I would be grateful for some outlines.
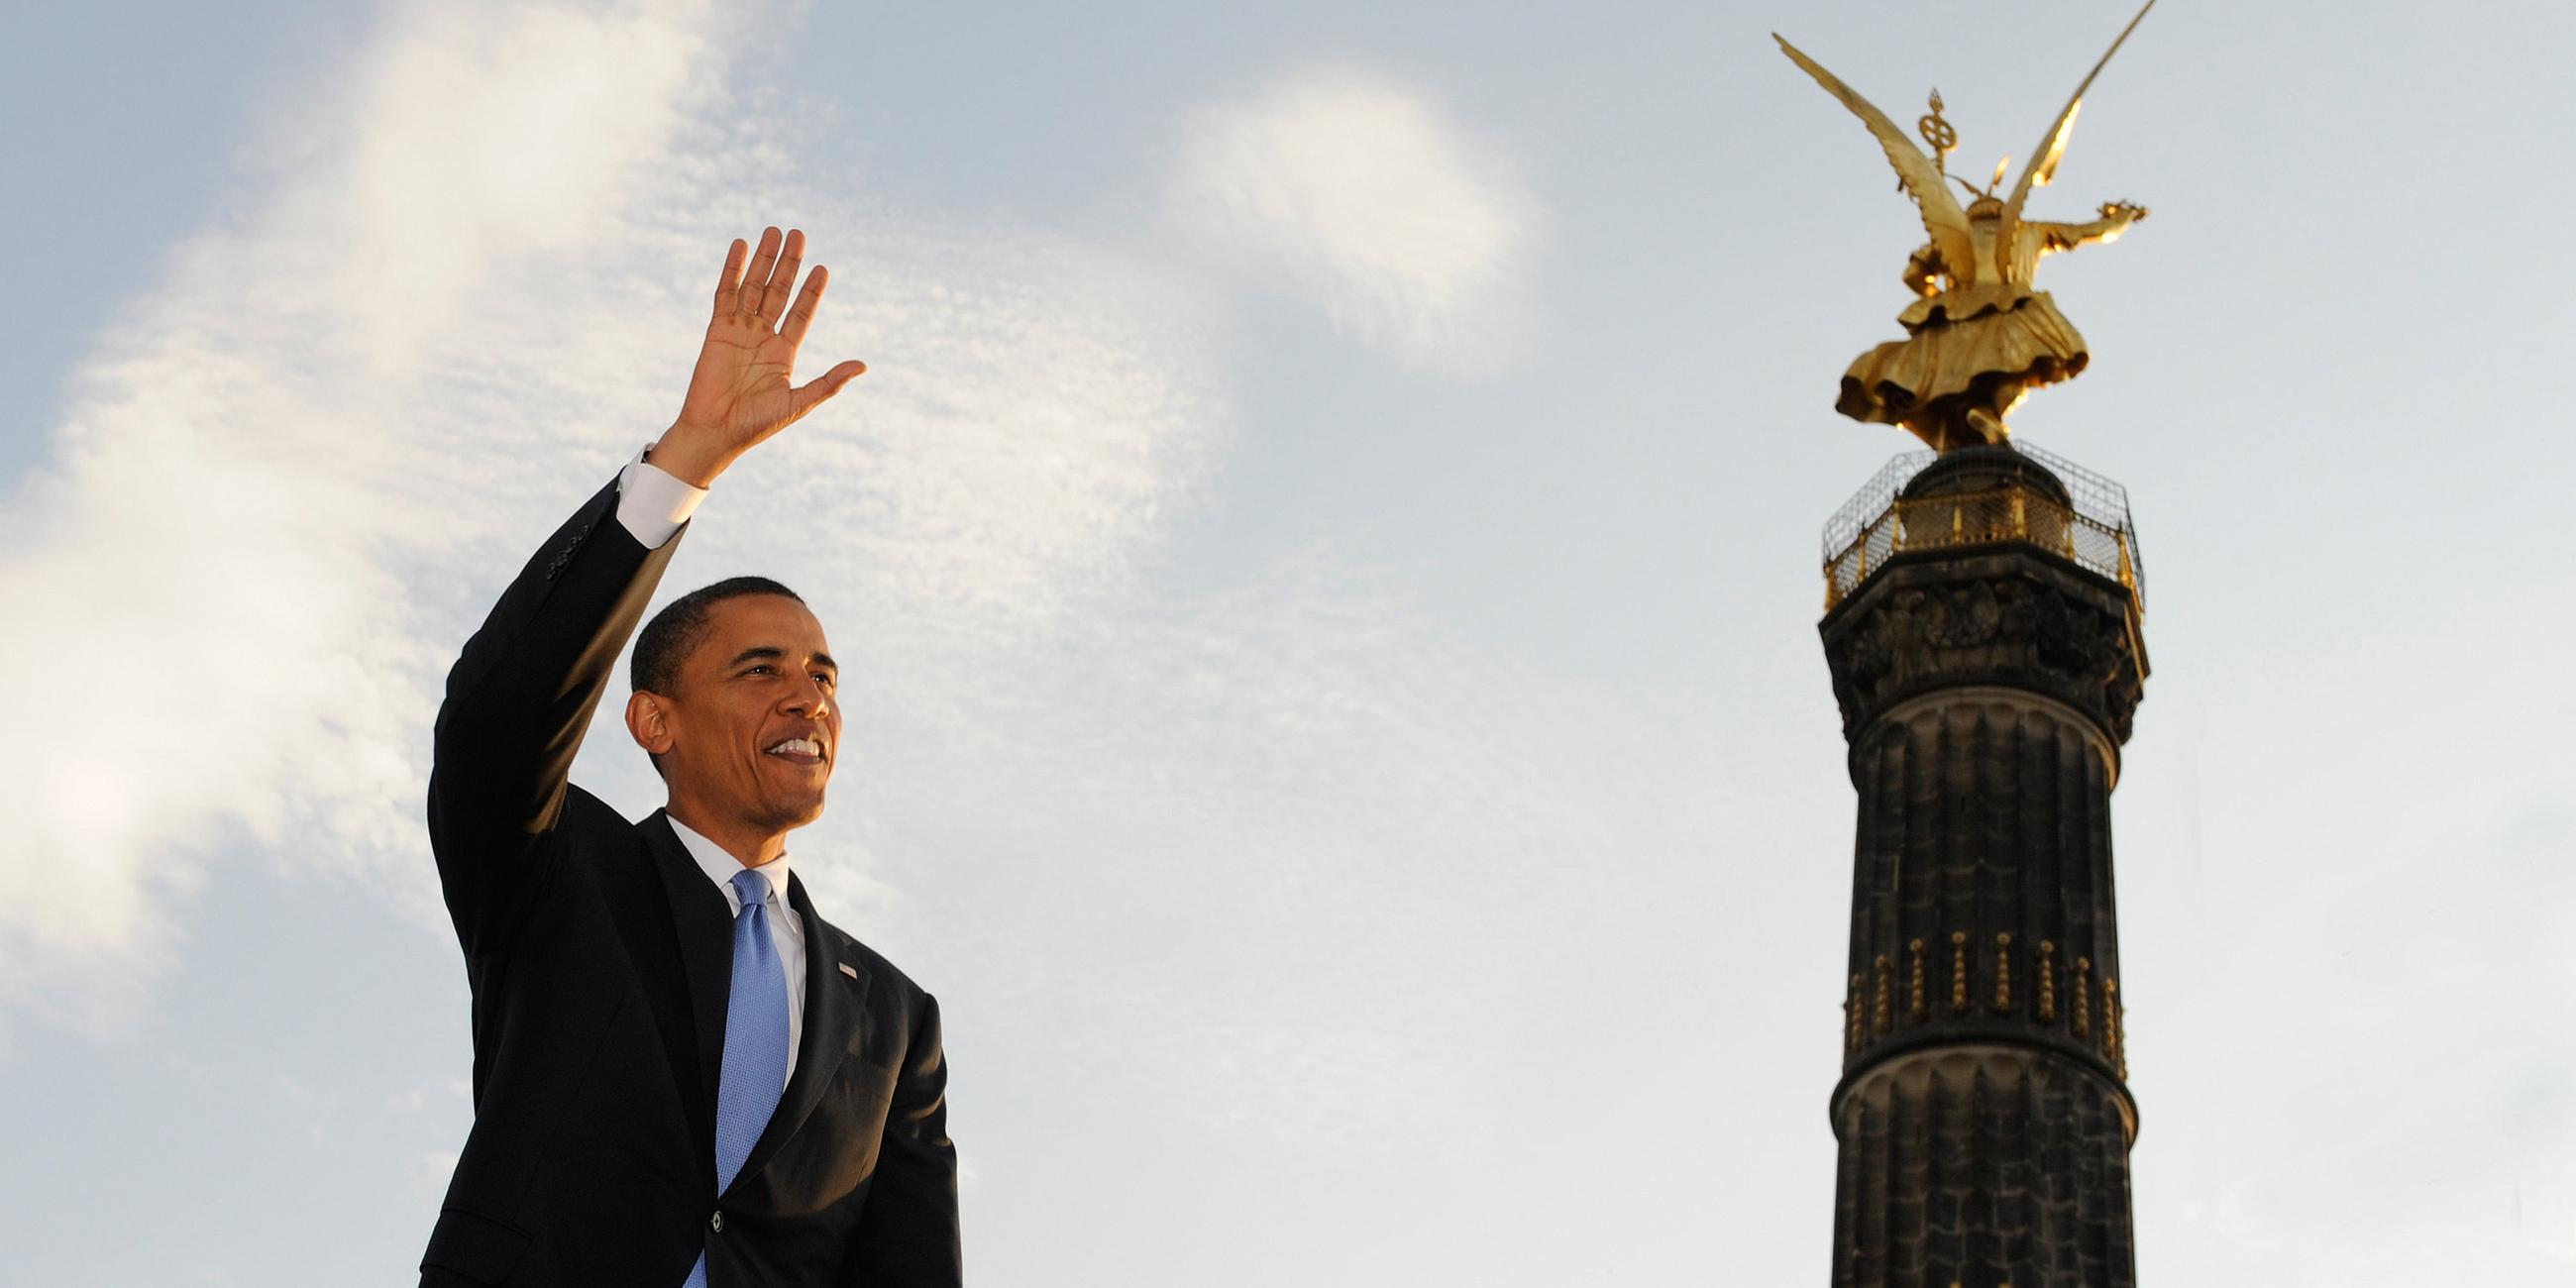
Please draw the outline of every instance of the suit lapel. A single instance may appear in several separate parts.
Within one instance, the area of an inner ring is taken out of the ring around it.
[[[771,1119],[750,1152],[735,1183],[739,1184],[759,1174],[767,1162],[811,1115],[844,1059],[859,1047],[866,1034],[865,1000],[872,982],[868,971],[847,950],[847,937],[818,917],[799,879],[791,873],[787,900],[801,918],[805,931],[805,1005],[795,1070]],[[719,1008],[717,1042],[721,1044],[722,1012]],[[856,973],[844,973],[845,963]]]
[[[708,1137],[698,1142],[700,1155],[713,1170],[712,1126],[725,1034],[731,970],[732,930],[727,897],[712,884],[673,831],[661,810],[640,824],[670,905],[688,990],[698,1057],[697,1112],[692,1124],[703,1124]]]

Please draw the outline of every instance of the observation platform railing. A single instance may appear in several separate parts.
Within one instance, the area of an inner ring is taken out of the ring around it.
[[[2007,543],[2026,544],[2049,550],[2128,589],[2136,612],[2143,616],[2143,571],[2123,488],[2109,480],[2035,447],[2016,444],[2016,450],[2042,463],[2069,488],[2072,506],[2034,485],[2013,481],[1982,491],[1910,499],[1901,495],[1904,484],[1934,458],[1931,452],[1910,453],[1893,460],[1837,514],[1825,532],[1826,608],[1829,612],[1879,568],[1905,553]]]

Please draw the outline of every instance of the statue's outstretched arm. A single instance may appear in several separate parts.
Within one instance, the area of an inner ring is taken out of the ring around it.
[[[2041,248],[2042,254],[2070,250],[2082,245],[2115,240],[2134,223],[2148,216],[2147,208],[2125,202],[2110,202],[2101,205],[2101,218],[2082,224],[2043,222],[2033,225],[2042,235]]]
[[[1928,297],[1937,293],[1943,288],[1934,279],[1948,276],[1947,269],[1936,247],[1928,243],[1915,250],[1909,258],[1901,278],[1907,288],[1918,296]]]

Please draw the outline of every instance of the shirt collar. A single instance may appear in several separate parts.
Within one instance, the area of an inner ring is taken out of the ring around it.
[[[731,882],[735,873],[746,870],[741,862],[715,842],[687,826],[666,812],[664,818],[707,878],[725,892],[731,905],[739,914],[740,902]],[[789,857],[784,852],[766,864],[748,869],[762,875],[768,883],[770,899],[784,906],[789,872]]]

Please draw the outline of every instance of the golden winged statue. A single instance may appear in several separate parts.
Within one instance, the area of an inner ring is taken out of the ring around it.
[[[2086,244],[2111,241],[2149,212],[2128,202],[2104,203],[2093,222],[2070,224],[2024,219],[2023,210],[2031,189],[2051,183],[2086,90],[2155,1],[2148,0],[2081,83],[2045,136],[2006,201],[1993,195],[2011,160],[2005,157],[1984,190],[1947,173],[1944,155],[1956,146],[1956,132],[1942,115],[1937,89],[1920,124],[1928,154],[1869,102],[1775,32],[1784,53],[1862,120],[1879,141],[1919,211],[1930,240],[1911,255],[1902,277],[1918,297],[1898,318],[1908,338],[1879,344],[1853,361],[1843,377],[1836,410],[1859,421],[1902,425],[1938,450],[2006,441],[2006,418],[2030,389],[2074,378],[2090,361],[2084,340],[2046,294],[2029,286],[2040,257]],[[1946,185],[1954,181],[1974,197],[1963,210]]]

